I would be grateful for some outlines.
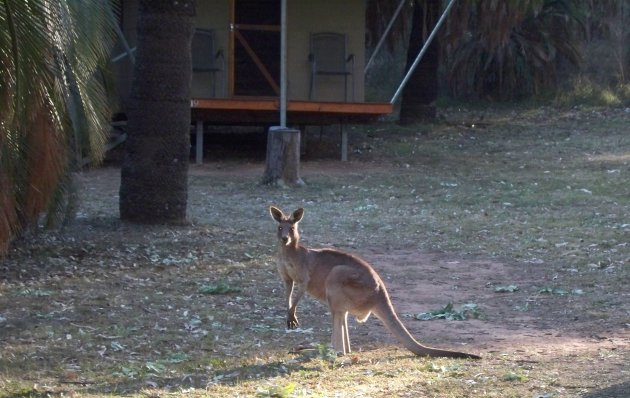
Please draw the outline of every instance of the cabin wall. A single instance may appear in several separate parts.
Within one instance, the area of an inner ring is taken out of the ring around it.
[[[229,30],[229,0],[198,0],[197,15],[195,19],[195,26],[204,29],[215,29],[216,49],[223,51],[226,69],[221,73],[217,74],[217,97],[223,97],[227,95],[227,73]],[[118,93],[120,110],[124,110],[130,91],[132,81],[133,65],[129,57],[125,57],[113,64],[114,73],[116,77],[116,86]],[[123,0],[121,10],[121,28],[131,48],[136,47],[136,33],[138,6],[138,0]],[[212,97],[212,83],[211,76],[207,73],[193,73],[191,92],[192,97]],[[112,53],[114,57],[124,52],[124,46],[119,42]]]
[[[346,33],[348,37],[348,54],[352,53],[355,57],[354,79],[349,80],[348,93],[350,98],[353,80],[355,89],[355,102],[362,102],[364,98],[365,26],[365,0],[288,0],[288,38],[287,42],[288,94],[290,100],[308,100],[310,87],[309,40],[310,32],[335,32]],[[225,70],[217,74],[217,97],[224,97],[228,95],[229,82],[230,18],[230,0],[198,0],[195,26],[205,29],[214,29],[216,39],[216,49],[223,52],[225,63]],[[315,100],[326,101],[343,101],[343,77],[318,77],[317,94]],[[136,46],[137,0],[123,0],[122,5],[122,28],[131,48]],[[133,66],[127,56],[115,64],[121,107],[124,110],[131,83]],[[211,75],[207,73],[193,73],[191,96],[195,97],[211,97],[212,90]],[[119,44],[113,54],[120,54],[124,48]]]
[[[354,80],[355,88],[355,102],[362,102],[364,98],[364,79],[363,68],[365,60],[365,0],[323,0],[315,1],[289,0],[288,7],[288,22],[287,26],[288,34],[288,94],[290,99],[308,99],[310,85],[309,40],[311,32],[335,32],[347,34],[348,54],[354,54],[355,60]],[[315,100],[344,101],[343,77],[337,76],[318,76]],[[347,96],[351,96],[351,84],[353,79],[349,79]]]
[[[230,22],[229,19],[229,0],[197,0],[197,14],[195,20],[195,27],[215,31],[216,51],[222,51],[224,60],[224,70],[216,74],[216,85],[217,83],[216,97],[226,97],[228,89],[229,29]],[[210,73],[202,73],[194,72],[192,79],[191,96],[203,98],[212,97],[212,79]]]

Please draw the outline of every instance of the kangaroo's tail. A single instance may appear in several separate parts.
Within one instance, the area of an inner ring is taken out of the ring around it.
[[[467,353],[440,349],[425,346],[416,341],[412,335],[408,331],[402,323],[396,313],[386,293],[384,291],[386,300],[381,300],[381,302],[373,311],[374,315],[382,321],[386,327],[398,340],[403,346],[418,356],[442,357],[457,358],[480,359],[482,358],[476,355]]]

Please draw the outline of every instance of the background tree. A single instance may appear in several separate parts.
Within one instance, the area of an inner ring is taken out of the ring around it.
[[[108,131],[110,112],[101,74],[114,40],[113,27],[116,22],[107,8],[111,4],[106,1],[85,2],[80,0],[0,0],[0,255],[6,251],[11,240],[28,225],[35,224],[43,212],[49,224],[68,214],[68,194],[71,190],[71,171],[77,160],[77,155],[97,161],[102,158]]]
[[[630,21],[630,1],[610,0],[591,1],[586,1],[586,20],[584,32],[585,62],[585,67],[583,71],[587,78],[605,86],[623,85],[630,81],[630,29],[628,25]]]
[[[381,38],[392,17],[399,5],[399,0],[367,0],[366,9],[366,48],[373,49]],[[403,6],[401,13],[395,22],[386,38],[385,43],[389,52],[394,51],[397,46],[406,38],[409,28],[409,17],[413,8]],[[417,0],[408,0],[408,4],[412,4]]]
[[[579,33],[583,20],[584,2],[579,0],[528,0],[498,1],[468,0],[457,2],[448,20],[443,43],[446,73],[451,96],[462,98],[474,98],[515,99],[540,93],[543,88],[554,88],[558,80],[557,69],[559,61],[564,59],[578,65],[581,61]]]
[[[400,115],[400,123],[405,124],[434,119],[436,114],[433,102],[438,98],[439,91],[438,72],[440,56],[439,38],[432,41],[423,57],[402,92]],[[436,24],[443,10],[441,0],[416,0],[414,3],[411,30],[407,52],[406,73],[414,62],[420,50]]]
[[[183,223],[186,218],[189,153],[190,149],[189,132],[190,125],[191,43],[196,5],[195,0],[140,0],[137,27],[137,52],[128,110],[128,134],[125,157],[121,171],[120,202],[120,215],[123,220],[150,223]]]

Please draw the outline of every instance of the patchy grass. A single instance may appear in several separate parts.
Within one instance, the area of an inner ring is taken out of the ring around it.
[[[630,388],[630,312],[629,278],[630,188],[630,114],[622,109],[449,109],[440,124],[404,127],[384,123],[352,130],[352,162],[314,161],[302,165],[306,188],[291,190],[259,186],[263,164],[224,161],[191,168],[189,204],[190,226],[168,228],[125,224],[117,220],[119,169],[106,168],[79,174],[82,202],[77,222],[62,231],[45,232],[18,244],[2,264],[0,290],[0,397],[97,396],[256,396],[260,397],[337,396],[484,397],[623,397]],[[330,337],[330,320],[323,306],[305,298],[298,311],[303,328],[291,333],[284,331],[283,289],[275,269],[275,233],[267,208],[272,203],[288,209],[304,206],[303,239],[307,245],[340,247],[366,256],[384,276],[405,324],[424,342],[483,354],[483,361],[415,358],[397,347],[377,321],[350,325],[354,353],[338,358],[326,345]],[[415,321],[412,315],[445,307],[449,302],[474,304],[481,314],[479,319]]]
[[[582,77],[574,80],[566,90],[561,90],[556,96],[555,101],[557,105],[566,106],[580,105],[593,106],[626,106],[630,105],[630,84],[619,84],[613,87],[607,87],[589,80],[588,78]]]

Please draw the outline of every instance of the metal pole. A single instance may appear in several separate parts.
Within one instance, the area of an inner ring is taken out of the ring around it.
[[[401,94],[408,81],[415,70],[419,62],[426,52],[430,44],[433,40],[438,30],[444,21],[447,15],[455,1],[456,0],[451,0],[444,11],[431,33],[425,42],[422,48],[413,63],[410,67],[397,90],[394,95],[390,101],[391,104],[395,103]]]
[[[286,40],[287,28],[287,0],[281,0],[281,40],[280,47],[281,45],[280,58],[280,127],[286,127],[287,121],[286,117],[287,109],[287,67],[286,69],[287,56],[286,52],[287,48]]]
[[[132,64],[135,64],[135,57],[133,53],[135,50],[135,46],[132,50],[123,32],[118,23],[119,22],[115,22],[114,27],[115,31],[119,38],[125,50],[126,55],[128,55]],[[106,7],[108,13],[110,18],[117,21],[117,18],[115,16],[111,8],[111,5]],[[120,56],[112,60],[113,63],[124,57],[124,54],[121,58]]]
[[[391,29],[393,26],[394,22],[400,13],[404,4],[409,0],[401,0],[390,21],[379,41],[364,68],[364,75],[368,71],[374,60],[376,55],[379,51]]]

